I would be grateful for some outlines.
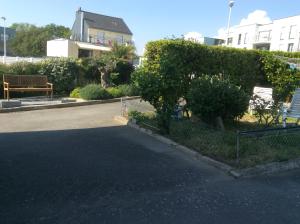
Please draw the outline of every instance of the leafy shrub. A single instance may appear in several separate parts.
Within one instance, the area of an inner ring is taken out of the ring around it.
[[[76,88],[70,93],[70,97],[73,98],[80,98],[80,89],[82,88],[78,87]]]
[[[283,102],[287,101],[287,98],[291,97],[291,93],[298,87],[300,86],[300,71],[295,69],[291,69],[289,64],[285,63],[287,62],[282,61],[273,55],[269,53],[263,53],[262,55],[261,62],[263,66],[265,74],[269,82],[272,84],[274,91],[273,97],[276,103],[280,102],[278,101],[283,101]],[[297,56],[297,54],[294,55]]]
[[[232,84],[226,80],[222,80],[216,76],[204,76],[199,78],[192,81],[191,89],[188,94],[188,98],[189,106],[191,110],[196,116],[209,123],[213,122],[215,118],[220,117],[226,120],[231,119],[242,116],[247,109],[249,100],[249,98],[243,90]]]
[[[109,94],[114,98],[118,98],[124,96],[122,91],[117,87],[110,87],[106,89]]]
[[[112,84],[117,85],[126,84],[130,83],[131,77],[131,75],[134,71],[134,67],[131,63],[124,61],[119,61],[118,63],[117,61],[116,67],[111,75],[111,80]]]
[[[52,82],[54,86],[54,90],[56,93],[63,94],[70,93],[70,91],[74,89],[75,86],[77,86],[77,83],[79,71],[79,67],[75,59],[69,59],[71,58],[66,59],[63,58],[59,59],[52,59],[46,60],[41,63],[41,68],[39,72],[40,74],[48,76],[49,82]]]
[[[254,115],[258,120],[258,124],[262,124],[266,127],[270,126],[277,121],[278,116],[281,112],[280,108],[282,108],[282,105],[277,103],[272,99],[266,99],[256,94],[251,97],[250,103],[250,107],[252,110]]]
[[[99,67],[99,62],[97,59],[93,58],[82,58],[77,60],[80,67],[80,73],[77,81],[79,86],[84,86],[90,83],[100,83],[100,73],[98,69]]]
[[[126,96],[137,96],[138,94],[137,89],[132,85],[128,85],[124,84],[116,87],[110,87],[106,89],[110,94],[111,95],[115,98]]]
[[[40,63],[21,62],[16,62],[18,63],[14,63],[9,66],[9,73],[12,73],[18,75],[35,75],[39,74],[40,67]]]
[[[125,84],[123,85],[119,85],[118,88],[121,92],[123,96],[137,96],[138,94],[138,90],[134,87],[136,86],[131,85],[127,85]]]
[[[112,97],[106,90],[99,85],[95,84],[90,84],[79,90],[80,97],[86,100],[93,100],[108,99]]]

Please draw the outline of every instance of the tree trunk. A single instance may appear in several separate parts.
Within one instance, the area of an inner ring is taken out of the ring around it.
[[[106,71],[100,71],[101,77],[101,86],[104,88],[108,88],[109,86],[109,73]]]

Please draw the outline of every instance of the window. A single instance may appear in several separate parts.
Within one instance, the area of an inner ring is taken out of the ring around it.
[[[105,42],[105,32],[98,32],[97,35],[97,39],[96,43],[99,44],[104,44]]]
[[[239,34],[238,39],[238,45],[240,45],[241,44],[242,34]]]
[[[285,28],[286,27],[282,27],[281,29],[280,40],[284,40]]]
[[[227,41],[227,45],[232,45],[233,41],[233,38],[228,38]]]
[[[294,43],[293,45],[293,43],[289,43],[288,46],[288,52],[293,52]]]
[[[271,31],[260,31],[258,36],[258,40],[256,41],[263,42],[267,42],[271,40]]]
[[[245,33],[244,38],[244,44],[247,44],[248,42],[248,33]]]
[[[115,37],[115,41],[119,44],[123,44],[124,42],[124,40],[123,35],[118,35]]]
[[[290,25],[289,39],[295,39],[296,37],[296,25],[292,25],[291,27]]]

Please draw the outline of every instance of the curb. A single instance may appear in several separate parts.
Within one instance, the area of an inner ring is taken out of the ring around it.
[[[295,159],[282,162],[276,162],[260,165],[258,165],[254,167],[243,169],[236,171],[237,170],[230,171],[233,172],[239,172],[239,175],[242,177],[251,177],[261,175],[269,175],[274,173],[287,171],[291,170],[298,169],[300,168],[300,158],[296,159]]]
[[[22,112],[27,111],[41,110],[50,109],[54,109],[65,108],[74,107],[87,106],[101,104],[105,104],[109,103],[120,102],[122,98],[113,98],[115,99],[103,100],[98,100],[83,102],[75,102],[65,103],[53,105],[32,106],[25,107],[9,108],[4,109],[0,109],[0,113]],[[140,97],[139,96],[135,96],[133,97],[125,97],[122,99],[131,100],[140,99]]]
[[[215,160],[206,156],[204,156],[198,152],[187,147],[179,144],[176,142],[170,139],[165,137],[158,134],[153,133],[152,131],[144,128],[141,128],[140,126],[124,117],[120,116],[116,116],[115,115],[114,120],[124,125],[128,125],[128,126],[137,130],[152,137],[161,142],[174,147],[178,150],[179,150],[198,160],[200,160],[224,172],[229,174],[234,177],[238,178],[242,176],[237,172],[230,166],[221,162]]]

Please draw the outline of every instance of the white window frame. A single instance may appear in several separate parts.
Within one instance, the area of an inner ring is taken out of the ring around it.
[[[290,43],[289,42],[287,51],[289,52],[293,52],[294,48],[294,43]],[[290,47],[291,45],[291,49]]]
[[[296,37],[296,27],[298,26],[294,25],[291,25],[290,28],[289,35],[289,39],[295,39]]]
[[[242,34],[239,34],[238,37],[238,45],[241,45],[242,41]]]
[[[245,33],[244,36],[244,44],[247,44],[248,42],[248,33]]]

